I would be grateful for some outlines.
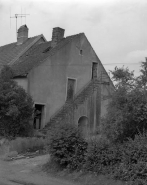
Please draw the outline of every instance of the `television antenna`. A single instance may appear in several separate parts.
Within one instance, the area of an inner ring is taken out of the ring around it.
[[[12,18],[10,15],[10,19],[13,18],[17,19],[16,20],[16,38],[17,36],[17,22],[18,18],[21,18],[21,24],[22,22],[22,17],[25,17],[25,19],[27,15],[31,15],[29,14],[15,14]]]

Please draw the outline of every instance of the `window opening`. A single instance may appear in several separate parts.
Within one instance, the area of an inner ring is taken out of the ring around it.
[[[83,50],[80,50],[80,55],[84,54],[83,53]]]
[[[46,48],[43,52],[44,53],[48,52],[49,50],[50,52],[51,47]]]
[[[73,100],[73,99],[75,92],[75,86],[76,80],[74,79],[69,79],[68,77],[67,88],[67,96],[66,101],[68,101]]]
[[[96,63],[92,63],[92,79],[96,79],[97,77],[97,68],[98,64]]]
[[[78,121],[78,128],[81,133],[86,137],[88,134],[88,118],[85,116],[81,116]]]

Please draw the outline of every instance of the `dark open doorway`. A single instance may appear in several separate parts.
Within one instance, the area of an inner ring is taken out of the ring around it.
[[[34,129],[41,129],[42,127],[44,115],[44,105],[40,104],[35,104],[34,120],[33,127],[34,125]]]
[[[78,127],[81,133],[86,137],[88,134],[88,118],[85,116],[83,116],[79,118],[78,123]]]

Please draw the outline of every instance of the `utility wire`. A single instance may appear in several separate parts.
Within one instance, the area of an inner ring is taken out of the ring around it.
[[[141,63],[142,62],[138,63],[105,63],[103,64],[102,62],[102,65],[135,65],[133,64],[140,65]],[[70,66],[91,66],[91,62],[90,64],[85,64],[81,63],[83,64],[70,64]],[[44,65],[47,66],[68,66],[68,63],[67,65],[58,63],[59,64],[51,64],[53,65],[49,64],[50,65]],[[0,64],[0,66],[4,66],[8,64]],[[19,65],[21,63],[20,61]],[[24,61],[23,63],[25,63]],[[40,63],[41,65],[41,62]],[[15,64],[15,63],[14,62],[14,64]],[[39,63],[38,62],[38,64],[39,64]]]
[[[140,62],[136,63],[105,63],[102,65],[119,65],[117,64],[122,65],[135,65],[133,64],[138,65],[140,65],[142,63]]]

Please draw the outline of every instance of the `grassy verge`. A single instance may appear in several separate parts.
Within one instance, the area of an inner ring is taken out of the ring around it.
[[[17,138],[14,140],[10,141],[10,151],[17,151],[18,153],[33,152],[34,152],[38,150],[43,150],[45,146],[46,142],[46,140],[42,138],[30,137],[32,138],[19,138],[21,137]]]
[[[0,143],[0,157],[5,159],[5,157],[7,158],[9,156],[13,157],[17,155],[18,154],[23,154],[32,153],[37,151],[40,155],[40,153],[44,153],[46,144],[46,140],[42,138],[32,137],[26,138],[28,137],[22,137],[24,138],[19,137],[13,140],[2,139],[5,141]]]

